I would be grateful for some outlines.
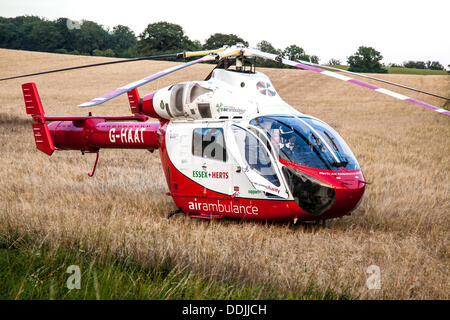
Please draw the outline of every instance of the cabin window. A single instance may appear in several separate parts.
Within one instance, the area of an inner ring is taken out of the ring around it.
[[[192,153],[195,156],[226,162],[227,159],[225,142],[223,128],[197,128],[193,130]]]

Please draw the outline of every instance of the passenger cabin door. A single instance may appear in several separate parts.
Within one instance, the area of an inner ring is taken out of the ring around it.
[[[198,183],[209,189],[229,195],[233,193],[231,186],[233,177],[232,174],[233,167],[229,161],[228,157],[223,124],[212,123],[204,126],[198,126],[193,128],[192,133],[192,148],[193,162],[192,179]]]
[[[240,168],[237,170],[242,170],[246,175],[256,190],[257,190],[286,199],[289,195],[284,183],[278,167],[273,157],[265,144],[255,134],[240,126],[235,124],[230,124],[227,130],[227,149],[237,162]]]

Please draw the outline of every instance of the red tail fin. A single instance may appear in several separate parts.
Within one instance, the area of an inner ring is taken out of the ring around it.
[[[47,124],[45,124],[44,115],[44,110],[36,87],[35,83],[24,83],[22,87],[26,109],[27,114],[33,115],[33,120],[37,122],[32,124],[33,132],[35,139],[37,149],[49,155],[51,155],[55,149]]]
[[[26,113],[32,115],[37,115],[44,116],[44,111],[35,83],[30,82],[32,83],[26,83],[22,85],[22,87],[25,103],[26,109]]]

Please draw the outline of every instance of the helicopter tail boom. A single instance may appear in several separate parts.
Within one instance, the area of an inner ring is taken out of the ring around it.
[[[66,150],[79,150],[83,152],[98,152],[99,149],[106,148],[147,149],[151,151],[159,148],[159,133],[160,121],[148,122],[148,117],[142,114],[133,116],[114,116],[110,117],[96,116],[77,116],[73,117],[67,116],[52,117],[46,116],[35,83],[27,83],[22,85],[27,115],[28,114],[32,115],[33,121],[32,125],[37,149],[51,156],[55,149]]]

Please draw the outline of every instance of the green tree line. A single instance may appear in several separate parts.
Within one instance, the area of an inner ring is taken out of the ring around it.
[[[113,56],[120,57],[131,57],[135,55],[136,37],[134,33],[128,26],[118,25],[111,30],[106,29],[102,26],[92,21],[84,21],[81,23],[74,23],[70,20],[66,18],[61,18],[51,21],[35,16],[21,16],[13,18],[8,18],[0,17],[0,47],[5,48],[48,52],[93,55]]]
[[[219,48],[225,45],[234,45],[241,42],[248,47],[249,42],[234,34],[213,33],[203,44],[197,40],[191,40],[184,32],[183,28],[179,25],[167,22],[150,23],[138,37],[128,26],[118,25],[110,30],[95,22],[84,20],[78,23],[66,18],[60,18],[52,21],[35,16],[19,16],[14,18],[0,17],[0,48],[48,52],[117,57],[134,57],[177,52]],[[257,43],[257,48],[267,52],[286,55],[290,57],[317,63],[320,59],[315,55],[307,55],[303,49],[296,45],[291,45],[283,50],[274,48],[270,42],[264,40]],[[278,63],[267,61],[257,60],[257,65],[271,67],[282,67]]]
[[[387,66],[393,67],[414,68],[418,69],[439,70],[444,70],[444,66],[437,61],[414,61],[411,60],[403,62],[403,64],[396,64],[392,63]]]
[[[234,34],[213,33],[203,44],[197,40],[190,40],[180,25],[167,22],[150,23],[138,37],[129,27],[122,25],[114,26],[111,30],[95,22],[86,20],[75,22],[65,18],[60,18],[52,21],[35,16],[19,16],[12,18],[0,17],[0,48],[62,53],[130,58],[140,56],[154,55],[177,52],[219,48],[225,45],[233,45],[240,42],[248,47],[249,42]],[[381,63],[382,55],[373,48],[361,46],[354,54],[347,59],[350,71],[383,73],[387,72]],[[318,64],[320,60],[318,56],[307,54],[304,49],[295,44],[290,45],[283,49],[275,48],[269,41],[263,40],[257,43],[257,49],[265,52],[282,55],[291,58]],[[438,61],[408,61],[401,65],[390,64],[389,66],[437,70],[445,69]],[[286,67],[277,62],[256,58],[256,65],[261,67]],[[333,65],[341,63],[336,59],[330,59],[329,64]]]

